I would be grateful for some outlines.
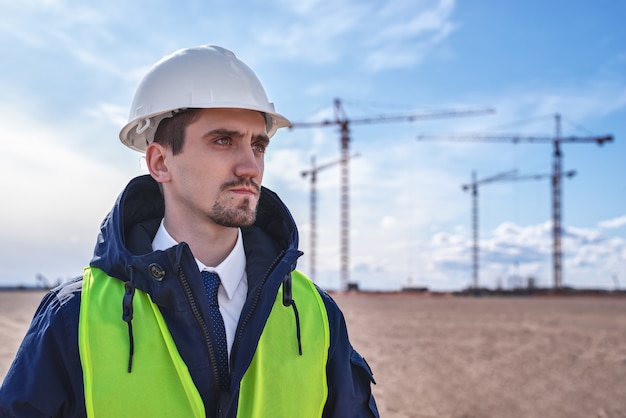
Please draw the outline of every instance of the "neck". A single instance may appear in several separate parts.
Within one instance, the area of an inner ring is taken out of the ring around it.
[[[230,253],[236,244],[238,235],[238,228],[227,227],[207,222],[202,223],[184,222],[176,222],[175,217],[168,216],[167,211],[164,220],[164,224],[167,231],[176,242],[186,242],[189,246],[195,258],[207,266],[215,267],[221,263]]]

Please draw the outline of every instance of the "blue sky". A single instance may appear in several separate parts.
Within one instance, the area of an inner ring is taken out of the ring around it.
[[[563,144],[563,167],[578,174],[563,181],[563,285],[581,287],[626,288],[626,30],[623,24],[626,3],[606,0],[577,2],[529,0],[524,2],[395,0],[275,1],[132,1],[83,2],[56,0],[0,0],[0,135],[5,150],[0,155],[3,203],[0,214],[0,284],[33,283],[38,273],[52,281],[78,275],[90,259],[100,223],[129,178],[143,173],[139,154],[122,146],[117,138],[141,75],[158,59],[179,48],[211,43],[229,48],[257,72],[277,110],[296,122],[313,122],[333,117],[333,99],[340,98],[349,119],[438,111],[494,108],[491,115],[410,122],[351,125],[351,151],[361,154],[350,163],[351,211],[350,279],[366,289],[394,290],[410,284],[440,290],[464,288],[471,283],[471,199],[461,188],[476,170],[479,179],[516,168],[520,175],[550,173],[552,157],[551,144],[500,144],[417,141],[417,136],[456,133],[514,134],[552,136],[555,132],[554,113],[563,114],[563,136],[614,135],[615,141],[602,147],[592,144]],[[551,286],[550,182],[546,180],[490,183],[479,188],[481,260],[480,284],[487,287],[508,286],[532,275],[540,286]],[[339,158],[339,132],[333,127],[279,131],[268,150],[264,184],[279,193],[291,209],[300,228],[301,247],[305,254],[298,267],[309,271],[309,182],[300,176],[314,154],[319,164]],[[320,172],[318,179],[318,212],[317,283],[332,290],[339,286],[339,166]]]

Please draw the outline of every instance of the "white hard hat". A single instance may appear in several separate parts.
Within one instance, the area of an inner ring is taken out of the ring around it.
[[[292,126],[288,119],[275,112],[274,105],[269,101],[262,85],[252,70],[229,50],[216,46],[201,46],[177,51],[157,62],[143,78],[136,91],[130,111],[129,121],[122,129],[119,136],[123,144],[137,151],[144,152],[148,144],[152,142],[158,125],[164,118],[171,117],[177,110],[189,108],[233,108],[259,111],[265,116],[268,136],[272,137],[279,128]]]

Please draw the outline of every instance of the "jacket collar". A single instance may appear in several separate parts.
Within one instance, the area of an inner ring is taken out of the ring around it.
[[[101,224],[101,228],[90,265],[105,271],[108,275],[124,281],[131,281],[142,291],[152,294],[156,292],[155,286],[162,287],[163,279],[185,266],[186,274],[194,275],[193,269],[189,265],[194,259],[188,246],[184,243],[163,251],[153,251],[151,245],[164,213],[164,201],[157,182],[148,174],[131,180],[118,198],[113,208]],[[268,272],[272,264],[280,254],[293,253],[292,263],[295,264],[298,242],[298,232],[294,221],[290,213],[278,196],[263,186],[260,198],[255,225],[242,229],[244,244],[247,260],[248,287],[253,288],[258,280],[262,280]]]

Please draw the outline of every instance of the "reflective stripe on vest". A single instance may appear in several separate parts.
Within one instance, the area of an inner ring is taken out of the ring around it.
[[[87,417],[134,417],[138,416],[165,417],[177,416],[205,417],[203,402],[179,353],[158,307],[150,299],[149,295],[137,290],[133,299],[133,333],[135,342],[132,373],[128,373],[129,338],[127,325],[122,319],[123,282],[110,277],[100,269],[88,268],[84,272],[79,325],[79,347],[83,373]],[[318,292],[307,277],[298,272],[292,272],[292,291],[299,315],[303,356],[298,353],[295,313],[291,306],[282,305],[282,285],[262,334],[253,359],[240,384],[238,417],[266,417],[321,416],[327,396],[326,367],[330,337],[325,307]]]

